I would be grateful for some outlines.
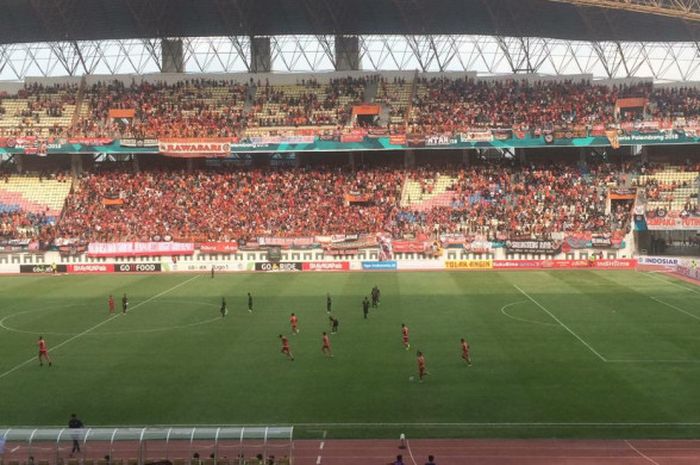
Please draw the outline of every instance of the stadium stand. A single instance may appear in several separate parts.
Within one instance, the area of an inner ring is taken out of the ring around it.
[[[0,95],[0,136],[8,136],[17,137],[30,136],[45,137],[61,135],[71,126],[73,116],[76,110],[77,85],[67,84],[63,85],[45,86],[36,84],[26,86],[15,95]]]
[[[418,77],[414,79],[364,76],[333,79],[322,83],[312,78],[301,79],[296,83],[281,83],[204,79],[190,79],[173,83],[145,82],[126,84],[122,81],[98,82],[81,90],[77,84],[45,86],[30,84],[15,95],[0,95],[0,136],[33,136],[46,137],[65,134],[76,137],[227,137],[298,133],[315,134],[354,128],[359,125],[352,116],[352,106],[362,103],[378,103],[386,114],[381,124],[396,133],[436,134],[467,131],[482,127],[535,131],[646,121],[671,122],[679,118],[693,119],[700,115],[700,91],[695,88],[654,88],[649,82],[608,86],[585,80],[491,80],[457,77]],[[616,106],[620,99],[634,99],[639,106],[628,108]]]
[[[651,169],[648,173],[640,176],[638,182],[640,186],[644,188],[647,210],[656,212],[656,214],[676,216],[691,215],[696,215],[698,210],[698,187],[700,180],[700,166],[682,166],[664,165]]]

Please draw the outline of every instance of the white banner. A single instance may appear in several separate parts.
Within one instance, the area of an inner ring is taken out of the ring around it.
[[[117,242],[113,243],[90,243],[88,246],[88,255],[95,257],[116,257],[139,256],[183,255],[193,255],[195,248],[193,243],[163,242]]]

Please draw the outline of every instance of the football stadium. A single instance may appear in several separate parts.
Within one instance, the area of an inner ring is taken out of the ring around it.
[[[700,464],[700,0],[2,0],[0,38],[0,465],[540,465],[687,465]]]

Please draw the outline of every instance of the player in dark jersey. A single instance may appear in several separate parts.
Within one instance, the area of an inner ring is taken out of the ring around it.
[[[249,291],[247,295],[248,297],[248,311],[251,312],[253,311],[253,298],[250,292]]]
[[[326,305],[327,307],[327,313],[331,313],[332,305],[332,301],[331,297],[329,293],[327,293]]]
[[[227,305],[225,300],[226,299],[222,297],[221,308],[220,306],[220,311],[222,318],[226,316],[228,313]]]
[[[366,295],[362,303],[363,309],[363,315],[364,319],[368,319],[368,315],[370,304],[369,300],[367,296]]]
[[[128,309],[128,304],[129,304],[127,295],[124,292],[122,299],[122,310],[124,314],[126,314]]]

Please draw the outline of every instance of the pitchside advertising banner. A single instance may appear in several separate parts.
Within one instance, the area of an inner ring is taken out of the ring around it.
[[[512,269],[516,270],[539,269],[580,269],[584,268],[603,269],[634,269],[637,265],[637,259],[598,259],[580,260],[493,260],[493,269],[502,270]]]
[[[302,271],[346,271],[350,270],[350,262],[346,261],[331,262],[331,261],[319,261],[315,262],[304,262],[302,265]]]
[[[630,123],[614,127],[599,126],[567,128],[550,131],[525,132],[517,129],[501,128],[475,128],[456,133],[393,135],[380,134],[376,131],[357,130],[321,135],[296,134],[280,136],[237,138],[175,139],[151,139],[71,138],[0,137],[0,154],[34,154],[38,155],[84,153],[118,154],[123,153],[147,153],[178,157],[224,157],[234,153],[262,152],[267,153],[285,152],[399,150],[418,147],[430,149],[517,148],[537,148],[553,146],[566,147],[610,147],[642,145],[699,144],[700,140],[697,133],[699,125],[694,121],[678,122],[664,121],[639,124]]]
[[[398,270],[398,265],[396,261],[364,261],[360,263],[363,270]]]
[[[303,266],[302,262],[281,262],[277,263],[273,262],[256,262],[254,265],[254,270],[264,272],[284,272],[301,271],[303,270]]]

